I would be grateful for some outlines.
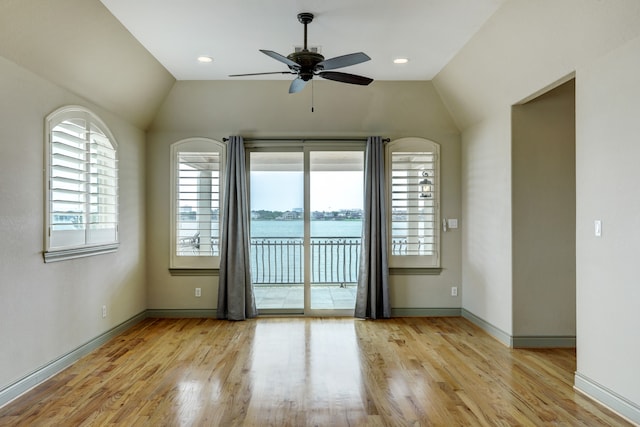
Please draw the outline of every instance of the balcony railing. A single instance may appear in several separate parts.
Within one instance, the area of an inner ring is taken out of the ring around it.
[[[304,261],[304,243],[302,238],[278,237],[264,237],[250,239],[250,263],[253,283],[257,285],[302,285],[304,281],[303,267]],[[310,265],[310,272],[311,283],[329,285],[333,284],[344,285],[357,283],[361,248],[361,237],[323,237],[321,238],[311,238],[310,247],[311,252]],[[211,245],[208,249],[201,248],[199,235],[197,234],[189,238],[181,239],[180,255],[219,255],[218,248],[219,241],[211,239]],[[392,239],[391,251],[395,255],[407,255],[407,238]]]
[[[253,283],[260,285],[279,285],[302,284],[304,280],[303,272],[304,252],[303,238],[270,237],[251,239],[251,266]],[[311,283],[318,284],[345,284],[357,282],[360,253],[360,238],[328,237],[321,238],[311,238],[310,245],[311,254],[310,271]]]

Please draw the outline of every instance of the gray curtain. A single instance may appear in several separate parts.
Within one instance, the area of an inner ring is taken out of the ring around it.
[[[362,241],[355,312],[355,317],[376,319],[391,317],[391,308],[389,299],[388,280],[387,235],[386,205],[384,167],[384,149],[382,137],[368,137],[365,154],[365,168],[364,172],[365,188],[365,196]]]
[[[251,277],[250,262],[250,244],[246,177],[244,145],[243,138],[239,136],[231,136],[228,142],[221,229],[221,246],[217,316],[222,319],[239,320],[255,317],[257,312]]]

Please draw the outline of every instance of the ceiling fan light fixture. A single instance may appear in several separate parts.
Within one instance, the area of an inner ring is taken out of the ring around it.
[[[405,64],[409,62],[409,59],[407,58],[397,58],[393,60],[394,65],[395,64]]]
[[[203,55],[197,57],[197,61],[201,63],[209,63],[213,62],[213,58],[209,56]]]

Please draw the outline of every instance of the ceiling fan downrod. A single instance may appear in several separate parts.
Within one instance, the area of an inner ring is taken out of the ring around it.
[[[314,15],[311,13],[299,13],[297,16],[298,20],[304,25],[304,43],[303,50],[307,52],[307,24],[313,21]]]

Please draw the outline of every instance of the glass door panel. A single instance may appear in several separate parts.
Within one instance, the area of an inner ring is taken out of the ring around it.
[[[304,285],[304,162],[302,152],[267,152],[253,151],[249,153],[250,171],[249,188],[251,212],[251,268],[257,307],[261,312],[300,313],[304,311],[305,292]]]
[[[318,310],[327,310],[342,313],[346,310],[354,311],[362,229],[363,189],[363,171],[364,153],[360,151],[309,151],[309,219],[310,223],[309,248],[309,309],[313,311]]]

